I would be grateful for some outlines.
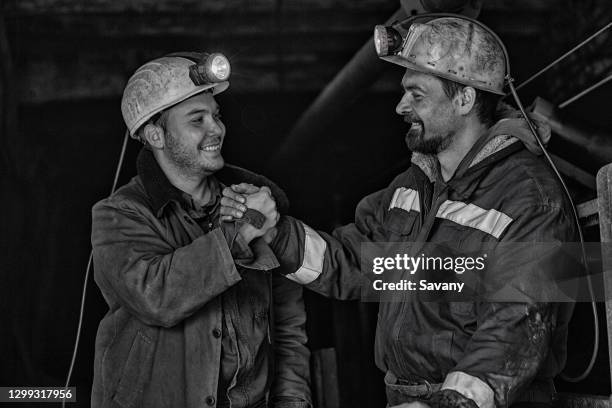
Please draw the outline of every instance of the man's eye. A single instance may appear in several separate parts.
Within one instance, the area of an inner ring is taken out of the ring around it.
[[[198,117],[193,119],[192,118],[191,122],[194,123],[198,124],[202,122],[203,118],[202,120],[202,117]]]
[[[423,96],[418,94],[414,94],[416,95],[413,95],[413,99],[419,101],[423,99]]]

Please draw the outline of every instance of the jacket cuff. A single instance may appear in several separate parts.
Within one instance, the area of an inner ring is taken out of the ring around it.
[[[238,232],[242,223],[234,221],[235,222],[221,222],[221,229],[226,240],[232,256],[233,260],[249,260],[253,258],[253,254],[249,246]]]
[[[249,245],[238,232],[241,226],[246,221],[234,221],[232,222],[225,222],[221,223],[221,229],[227,241],[234,263],[239,266],[247,269],[268,271],[278,267],[279,265],[277,258],[267,244],[260,238],[254,239]]]
[[[468,399],[472,400],[479,408],[494,408],[494,393],[488,384],[479,378],[460,371],[454,371],[456,372],[451,372],[447,375],[443,384],[442,385],[441,390],[454,390]]]
[[[276,225],[277,231],[276,235],[270,244],[270,246],[275,253],[280,254],[285,253],[287,248],[288,243],[288,239],[291,233],[292,228],[290,220],[285,216],[281,216],[279,220]]]
[[[301,264],[297,270],[284,276],[299,284],[305,285],[310,283],[319,278],[323,271],[325,256],[327,245],[326,241],[313,229],[301,222],[300,224],[304,231],[303,246],[303,256]]]

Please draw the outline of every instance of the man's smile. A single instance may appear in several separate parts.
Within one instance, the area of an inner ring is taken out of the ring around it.
[[[215,141],[215,142],[204,145],[202,145],[198,146],[198,150],[209,152],[212,152],[217,151],[221,149],[222,143],[221,141]]]

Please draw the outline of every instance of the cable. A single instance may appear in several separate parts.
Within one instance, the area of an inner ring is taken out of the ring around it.
[[[589,37],[577,45],[555,60],[537,72],[517,86],[515,89],[517,91],[548,70],[563,60],[595,38],[612,26],[612,21]]]
[[[123,142],[120,156],[116,170],[114,179],[110,194],[111,195],[114,193],[117,187],[119,177],[121,168],[123,163],[127,146],[127,143],[129,139],[129,131],[126,129]]]
[[[558,109],[562,109],[596,89],[611,80],[612,80],[612,73],[610,75],[584,90],[574,96],[570,98],[558,105]]]
[[[64,389],[64,396],[62,399],[62,408],[65,408],[66,399],[65,395],[67,390],[68,390],[70,381],[76,360],[82,327],[88,280],[90,274],[93,258],[93,250],[91,250],[89,256],[84,279],[81,300],[77,331],[72,357],[68,372]],[[115,173],[110,195],[114,193],[116,189],[122,165],[124,160],[129,134],[128,130],[126,130],[119,159]]]
[[[538,135],[534,125],[528,117],[520,100],[510,77],[508,77],[508,81],[510,91],[516,102],[518,107],[526,121],[539,146],[561,183],[565,193],[570,201],[574,219],[576,223],[581,244],[582,260],[585,268],[588,287],[591,298],[594,299],[594,292],[589,271],[583,233],[580,225],[579,218],[574,202],[564,181],[561,175],[556,167]],[[570,377],[565,374],[561,373],[560,376],[564,381],[571,382],[578,382],[584,380],[590,373],[595,363],[599,348],[599,328],[598,315],[595,300],[591,302],[593,312],[594,322],[594,341],[593,350],[590,362],[585,370],[581,375],[574,377]]]

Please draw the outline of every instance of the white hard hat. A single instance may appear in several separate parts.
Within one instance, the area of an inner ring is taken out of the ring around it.
[[[195,95],[210,89],[214,95],[226,90],[229,85],[230,66],[228,60],[222,54],[182,53],[176,53],[156,59],[146,63],[136,70],[129,80],[124,90],[121,105],[122,114],[130,135],[134,137],[137,130],[156,114]]]

